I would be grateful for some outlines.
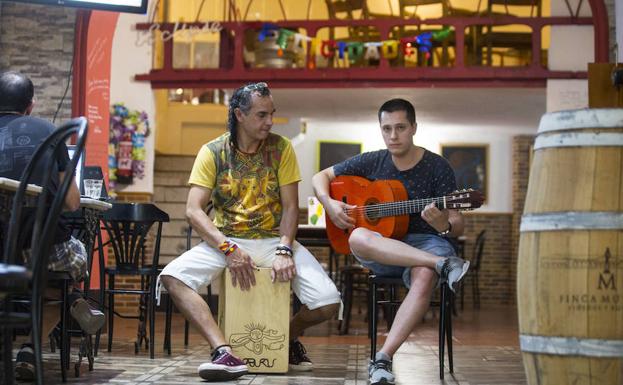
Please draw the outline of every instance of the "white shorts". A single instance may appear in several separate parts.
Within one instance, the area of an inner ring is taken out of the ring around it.
[[[341,303],[341,298],[336,286],[313,255],[299,243],[295,241],[292,246],[297,274],[291,282],[292,289],[301,302],[311,310],[331,304]],[[220,250],[210,247],[206,242],[202,242],[166,265],[160,276],[166,275],[176,278],[195,291],[207,285],[220,275],[227,265],[225,257]],[[281,239],[276,238],[252,239],[230,238],[242,249],[248,253],[258,267],[272,267],[275,256],[275,250]],[[157,292],[158,298],[160,293],[160,277],[158,277]]]

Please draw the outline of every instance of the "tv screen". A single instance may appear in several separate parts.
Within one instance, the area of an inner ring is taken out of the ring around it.
[[[146,13],[148,0],[8,0],[10,1],[26,3],[32,3],[48,5],[53,5],[83,8],[105,10],[119,12],[126,12],[144,14]]]

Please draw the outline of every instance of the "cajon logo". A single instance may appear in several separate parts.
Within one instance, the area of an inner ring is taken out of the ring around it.
[[[254,358],[243,358],[243,360],[247,366],[254,368],[259,368],[263,367],[270,368],[274,367],[276,359],[269,360],[268,358],[262,358],[258,360]]]
[[[273,329],[266,330],[266,325],[253,323],[245,325],[246,333],[232,333],[229,339],[229,343],[234,349],[237,348],[242,347],[255,354],[260,356],[265,350],[278,350],[283,348],[286,336]]]
[[[603,272],[599,274],[599,278],[598,287],[599,290],[606,290],[610,289],[611,290],[616,291],[616,284],[615,275],[611,272],[610,267],[610,260],[611,256],[609,247],[607,248],[604,256],[605,261],[604,264],[604,268]]]

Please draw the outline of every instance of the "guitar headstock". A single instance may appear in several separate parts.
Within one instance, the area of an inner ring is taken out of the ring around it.
[[[480,191],[471,189],[464,189],[452,193],[445,197],[446,199],[446,209],[465,210],[470,210],[478,208],[483,204],[484,200],[484,195]]]

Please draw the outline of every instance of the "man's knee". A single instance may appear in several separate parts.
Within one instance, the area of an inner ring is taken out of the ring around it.
[[[435,284],[437,279],[437,275],[432,269],[425,267],[417,267],[411,269],[410,278],[411,286],[409,290],[414,293],[426,296],[430,296],[432,290]]]
[[[336,315],[339,309],[340,304],[338,303],[336,304],[332,304],[323,306],[312,310],[308,310],[304,316],[306,322],[320,322],[331,319]]]
[[[319,311],[319,317],[323,320],[327,320],[331,319],[336,315],[339,310],[340,305],[341,304],[337,303],[336,304],[332,304],[320,307],[321,308],[315,309]]]
[[[172,276],[168,275],[161,275],[160,278],[162,284],[169,293],[173,292],[181,285],[179,284],[183,284],[180,280]]]
[[[354,254],[363,259],[368,259],[367,255],[371,246],[370,242],[373,236],[373,232],[363,227],[353,229],[349,238],[349,245]]]

